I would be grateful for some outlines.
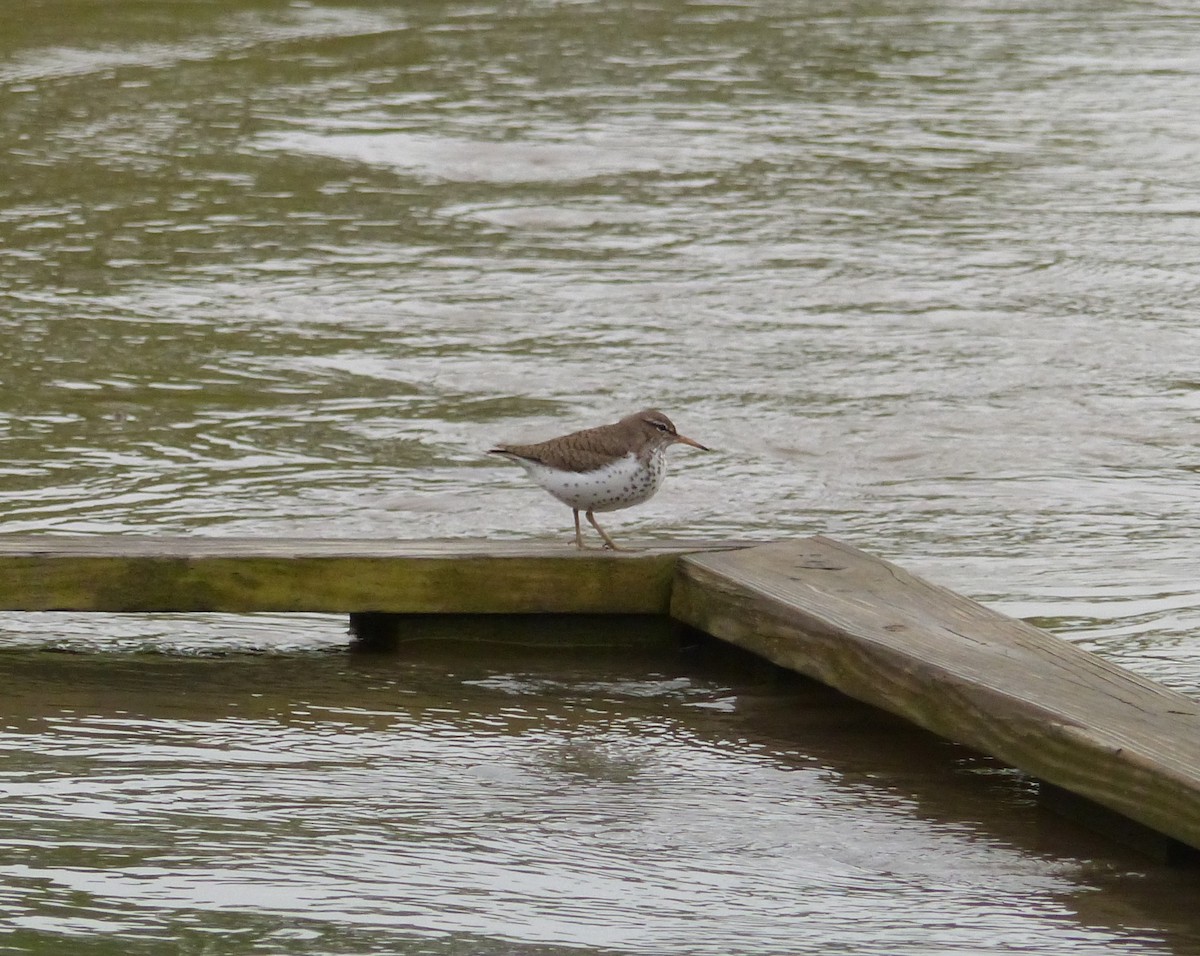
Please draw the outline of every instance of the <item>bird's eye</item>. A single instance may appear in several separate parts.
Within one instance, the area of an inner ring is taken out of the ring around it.
[[[668,431],[667,425],[661,422],[656,421],[652,421],[651,424],[659,430],[664,432]]]

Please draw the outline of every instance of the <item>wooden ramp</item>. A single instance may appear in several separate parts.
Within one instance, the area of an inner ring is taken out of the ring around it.
[[[792,543],[770,544],[730,553],[681,557],[672,598],[672,614],[683,621],[908,720],[935,733],[997,757],[1058,788],[1083,797],[1194,848],[1200,848],[1200,703],[1119,667],[1032,626],[1007,617],[844,544],[824,537]]]
[[[953,740],[999,758],[1043,781],[1045,794],[1075,795],[1184,846],[1200,849],[1200,703],[1104,661],[1070,644],[841,543],[822,537],[768,544],[694,542],[630,552],[578,552],[562,543],[415,542],[157,537],[66,537],[0,536],[0,610],[291,612],[347,613],[373,619],[389,614],[432,615],[668,615]]]

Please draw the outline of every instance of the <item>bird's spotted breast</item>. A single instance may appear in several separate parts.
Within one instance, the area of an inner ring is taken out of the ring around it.
[[[665,454],[654,454],[645,462],[631,453],[592,471],[580,472],[561,471],[533,461],[519,461],[538,484],[556,498],[575,510],[600,512],[617,510],[642,503],[654,495],[665,477]]]

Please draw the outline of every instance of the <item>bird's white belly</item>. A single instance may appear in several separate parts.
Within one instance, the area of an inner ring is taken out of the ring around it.
[[[533,479],[543,488],[556,498],[574,509],[601,512],[617,510],[642,503],[654,495],[661,485],[665,474],[665,455],[653,455],[648,468],[631,453],[610,464],[589,472],[564,472],[549,468],[537,462],[521,461]]]

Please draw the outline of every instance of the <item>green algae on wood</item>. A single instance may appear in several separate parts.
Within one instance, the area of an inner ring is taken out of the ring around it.
[[[577,551],[567,545],[526,542],[402,542],[320,539],[238,539],[160,536],[61,537],[47,536],[0,537],[0,609],[132,612],[305,612],[666,614],[675,562],[681,553],[720,544],[662,545],[626,552]]]

